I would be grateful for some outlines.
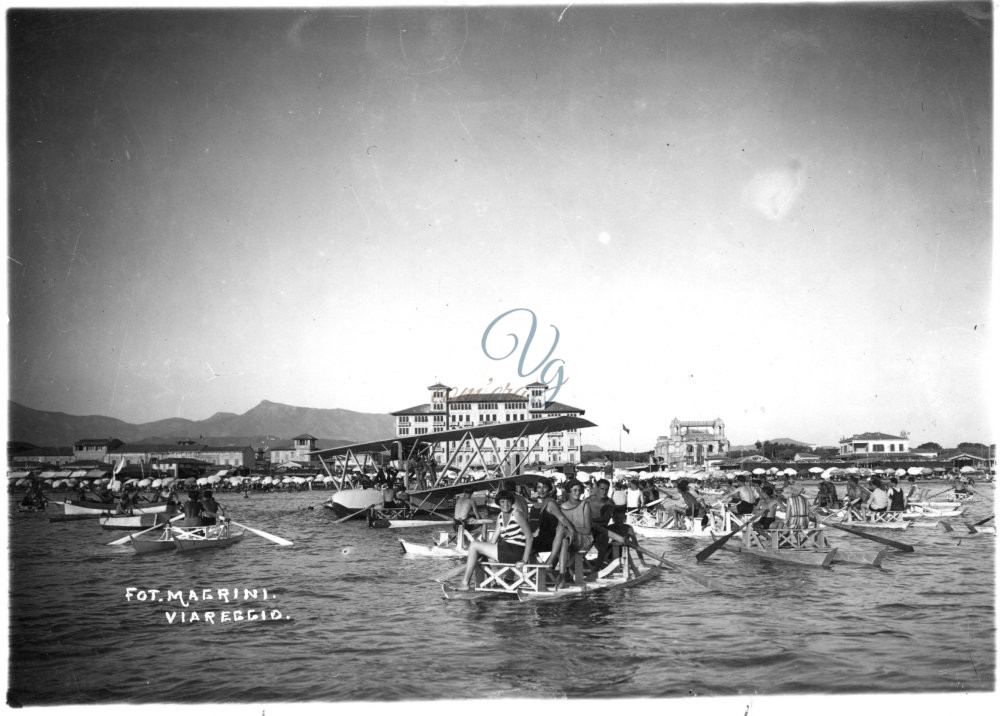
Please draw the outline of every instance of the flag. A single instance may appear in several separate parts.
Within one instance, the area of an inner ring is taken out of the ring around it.
[[[622,423],[622,428],[626,433],[630,434],[630,430],[623,424]]]

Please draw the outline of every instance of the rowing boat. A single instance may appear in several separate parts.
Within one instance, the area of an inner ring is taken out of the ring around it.
[[[520,602],[577,598],[589,596],[594,593],[607,590],[635,586],[646,582],[657,576],[661,570],[659,566],[646,566],[638,565],[634,573],[626,577],[622,575],[603,577],[596,577],[579,584],[570,584],[557,590],[537,592],[529,591],[517,591],[517,597]]]
[[[154,527],[158,524],[165,524],[169,518],[171,513],[153,513],[149,514],[127,515],[115,515],[99,518],[101,528],[107,530],[136,530]]]
[[[228,524],[203,527],[178,527],[169,525],[161,532],[149,535],[130,535],[130,543],[136,553],[141,554],[173,550],[178,551],[190,551],[214,547],[225,547],[242,540],[245,530],[234,532]]]
[[[65,515],[85,515],[95,517],[118,515],[116,504],[83,500],[67,499],[62,503]],[[174,502],[164,501],[147,504],[141,507],[135,505],[132,509],[133,514],[160,514],[173,511],[176,506]]]
[[[192,530],[181,530],[172,535],[178,552],[187,552],[211,548],[220,548],[229,546],[243,540],[245,529],[233,530],[228,524],[224,524]]]
[[[908,503],[908,508],[912,508],[949,509],[960,507],[963,503],[956,501],[915,501]]]

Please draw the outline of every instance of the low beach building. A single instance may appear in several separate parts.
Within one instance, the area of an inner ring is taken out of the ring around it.
[[[125,466],[136,465],[150,466],[153,462],[164,464],[171,460],[194,460],[220,467],[254,467],[254,450],[249,446],[213,446],[198,444],[191,440],[182,440],[172,444],[148,443],[126,444],[108,451],[107,462],[121,464],[123,460]]]
[[[867,432],[843,438],[839,441],[839,455],[871,455],[880,456],[895,453],[909,453],[909,440],[905,432],[898,436],[877,432]]]

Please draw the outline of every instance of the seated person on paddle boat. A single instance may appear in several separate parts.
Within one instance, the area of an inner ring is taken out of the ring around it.
[[[864,501],[867,490],[859,484],[858,476],[853,475],[849,477],[846,489],[846,501],[849,503],[860,504]]]
[[[892,512],[901,512],[905,510],[905,497],[902,489],[898,485],[898,479],[894,476],[889,479],[890,484],[888,491],[889,505],[888,510]]]
[[[610,481],[603,478],[595,482],[593,494],[586,499],[590,505],[592,524],[592,533],[593,541],[599,555],[604,553],[608,542],[607,532],[598,527],[606,528],[610,523],[615,506],[614,502],[608,496],[610,489]]]
[[[646,567],[638,542],[637,536],[633,527],[626,522],[627,514],[623,512],[615,512],[613,516],[613,522],[607,527],[608,532],[622,537],[625,545],[633,549],[638,557],[642,565]],[[605,552],[598,556],[598,565],[602,566],[608,563],[611,559],[613,551],[613,546],[609,543]]]
[[[533,538],[533,550],[536,554],[540,552],[550,552],[545,564],[553,566],[561,553],[563,544],[569,540],[574,531],[573,525],[564,514],[559,504],[554,497],[553,481],[549,478],[543,478],[538,481],[536,489],[538,496],[538,528]]]
[[[774,488],[771,484],[763,484],[762,489],[763,495],[757,505],[757,511],[764,513],[754,525],[754,529],[761,530],[767,530],[771,528],[776,519],[777,510],[782,506],[782,501],[776,496]]]
[[[908,477],[909,486],[903,502],[907,505],[918,500],[918,493],[919,491],[916,485],[916,478],[912,475]]]
[[[731,498],[738,497],[738,500],[734,500],[735,504],[734,512],[738,515],[744,515],[752,513],[759,498],[759,495],[754,487],[748,484],[745,475],[739,475],[737,478],[738,486],[736,490],[722,497],[720,501],[724,503],[728,502]]]
[[[839,507],[839,498],[836,491],[836,488],[828,476],[822,478],[818,486],[818,490],[813,502],[816,507],[829,508],[835,508]]]
[[[684,530],[686,523],[683,518],[688,517],[695,519],[701,517],[701,526],[704,527],[708,525],[708,511],[707,507],[703,501],[692,494],[689,481],[685,478],[681,478],[677,483],[676,487],[685,504],[685,508],[674,507],[675,518],[680,528]]]
[[[583,484],[575,480],[570,480],[565,483],[567,497],[560,506],[564,517],[568,519],[572,526],[572,531],[569,535],[569,539],[563,541],[558,569],[561,575],[559,583],[570,580],[569,571],[574,563],[570,560],[578,553],[584,553],[588,551],[593,543],[590,505],[581,499],[584,491]]]
[[[519,493],[515,481],[511,480],[506,480],[501,483],[501,491],[509,491],[515,498],[514,509],[521,512],[527,520],[530,514],[527,500],[523,495]]]
[[[809,528],[810,512],[808,503],[804,495],[804,487],[800,485],[792,485],[789,489],[790,495],[786,502],[786,517],[784,523],[784,527],[792,529],[800,529]]]
[[[526,515],[514,509],[515,497],[510,491],[502,490],[496,495],[496,500],[501,510],[492,539],[488,542],[476,540],[470,544],[465,572],[461,584],[456,588],[460,591],[470,590],[470,581],[473,575],[477,561],[483,557],[491,561],[502,563],[513,563],[520,568],[529,561],[532,550],[532,535]]]
[[[633,479],[629,481],[626,493],[626,507],[629,512],[634,512],[642,509],[645,504],[642,491],[639,489],[638,481]]]
[[[889,496],[880,479],[876,477],[872,477],[870,482],[873,488],[866,503],[865,503],[870,512],[878,513],[882,513],[886,512],[889,506]]]

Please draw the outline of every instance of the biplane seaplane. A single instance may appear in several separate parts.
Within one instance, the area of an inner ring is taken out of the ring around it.
[[[504,480],[512,480],[517,484],[535,483],[541,476],[520,474],[528,458],[546,435],[596,426],[591,421],[573,416],[559,416],[455,429],[414,436],[403,436],[314,451],[326,471],[333,479],[337,490],[324,505],[341,520],[368,518],[370,525],[393,528],[434,526],[453,523],[454,496],[471,488],[472,492],[495,491]],[[425,487],[407,490],[403,504],[385,504],[382,490],[358,485],[359,477],[382,467],[388,456],[395,455],[395,463],[400,469],[416,458],[430,453],[437,444],[445,445],[446,462],[443,467],[430,473]],[[487,464],[493,464],[482,477],[481,469]],[[462,468],[455,465],[461,455],[464,460]],[[475,473],[471,472],[474,462],[478,467]],[[488,461],[484,452],[495,460]],[[509,447],[500,447],[503,440]]]

